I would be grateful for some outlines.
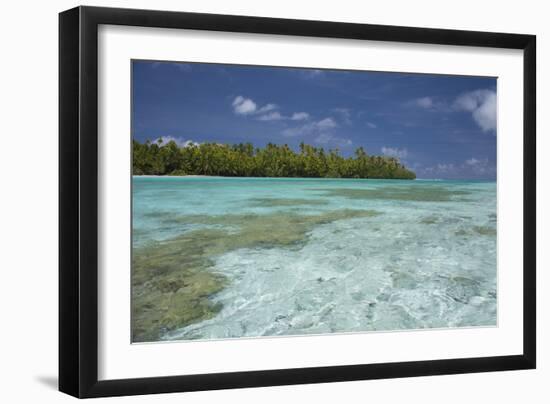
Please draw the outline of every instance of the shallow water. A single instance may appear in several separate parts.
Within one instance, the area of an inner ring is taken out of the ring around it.
[[[201,339],[451,327],[487,326],[496,324],[496,186],[495,182],[297,179],[133,177],[133,337],[135,342],[167,339]]]

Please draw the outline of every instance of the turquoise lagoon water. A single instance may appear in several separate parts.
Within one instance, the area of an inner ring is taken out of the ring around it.
[[[207,298],[220,309],[214,315],[162,333],[161,339],[199,339],[435,328],[483,326],[496,325],[497,310],[496,229],[496,182],[299,179],[172,177],[133,177],[133,245],[135,251],[150,245],[161,244],[203,228],[216,228],[226,232],[228,237],[239,237],[239,223],[193,221],[193,217],[229,217],[233,215],[248,215],[252,218],[267,217],[275,223],[278,217],[315,216],[341,211],[374,211],[375,215],[332,217],[316,222],[292,244],[249,243],[247,248],[231,249],[209,258],[211,265],[203,270],[222,275],[227,281],[222,289]]]

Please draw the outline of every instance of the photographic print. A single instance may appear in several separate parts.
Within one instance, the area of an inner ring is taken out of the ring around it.
[[[497,246],[496,142],[497,78],[427,74],[132,60],[132,261],[131,342],[149,342],[308,335],[497,326]]]

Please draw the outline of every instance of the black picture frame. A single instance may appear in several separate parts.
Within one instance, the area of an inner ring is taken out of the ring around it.
[[[158,11],[86,7],[77,7],[59,14],[59,267],[59,390],[79,398],[128,395],[313,383],[526,369],[535,369],[536,363],[536,143],[536,36],[526,35],[314,21]],[[518,49],[523,51],[524,68],[523,113],[524,164],[523,215],[524,224],[523,295],[523,354],[519,355],[322,367],[271,370],[98,381],[98,137],[98,28],[100,24],[201,30],[382,41]]]

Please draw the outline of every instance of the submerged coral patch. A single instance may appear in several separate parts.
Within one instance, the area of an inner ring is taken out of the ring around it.
[[[387,186],[389,187],[361,189],[353,188],[331,188],[327,189],[321,188],[312,189],[319,192],[322,191],[324,195],[332,197],[342,197],[350,199],[362,199],[366,200],[373,199],[401,201],[434,202],[463,201],[467,201],[464,196],[471,194],[468,191],[453,189],[441,186]]]
[[[212,302],[211,296],[221,290],[228,282],[225,277],[213,271],[214,259],[224,253],[242,248],[267,248],[278,247],[299,248],[308,240],[308,234],[314,226],[345,219],[364,218],[379,215],[377,211],[345,209],[310,215],[300,215],[290,212],[268,214],[264,215],[248,214],[212,216],[204,215],[187,215],[172,218],[173,223],[182,225],[187,224],[215,225],[219,228],[207,228],[190,231],[172,239],[137,248],[133,251],[132,294],[132,341],[141,342],[158,340],[165,332],[213,317],[222,308]]]
[[[430,216],[423,217],[420,221],[420,223],[425,224],[435,224],[439,222],[439,218],[438,217],[434,215],[430,215]]]
[[[474,231],[481,235],[492,236],[496,236],[496,228],[491,226],[474,226]]]
[[[303,206],[307,205],[312,206],[324,205],[328,204],[328,201],[323,199],[301,199],[279,198],[255,198],[250,200],[250,205],[258,207],[282,207]]]
[[[497,232],[496,228],[492,226],[483,225],[481,226],[473,226],[469,228],[462,228],[455,231],[455,236],[469,236],[467,237],[476,236],[496,236]]]

